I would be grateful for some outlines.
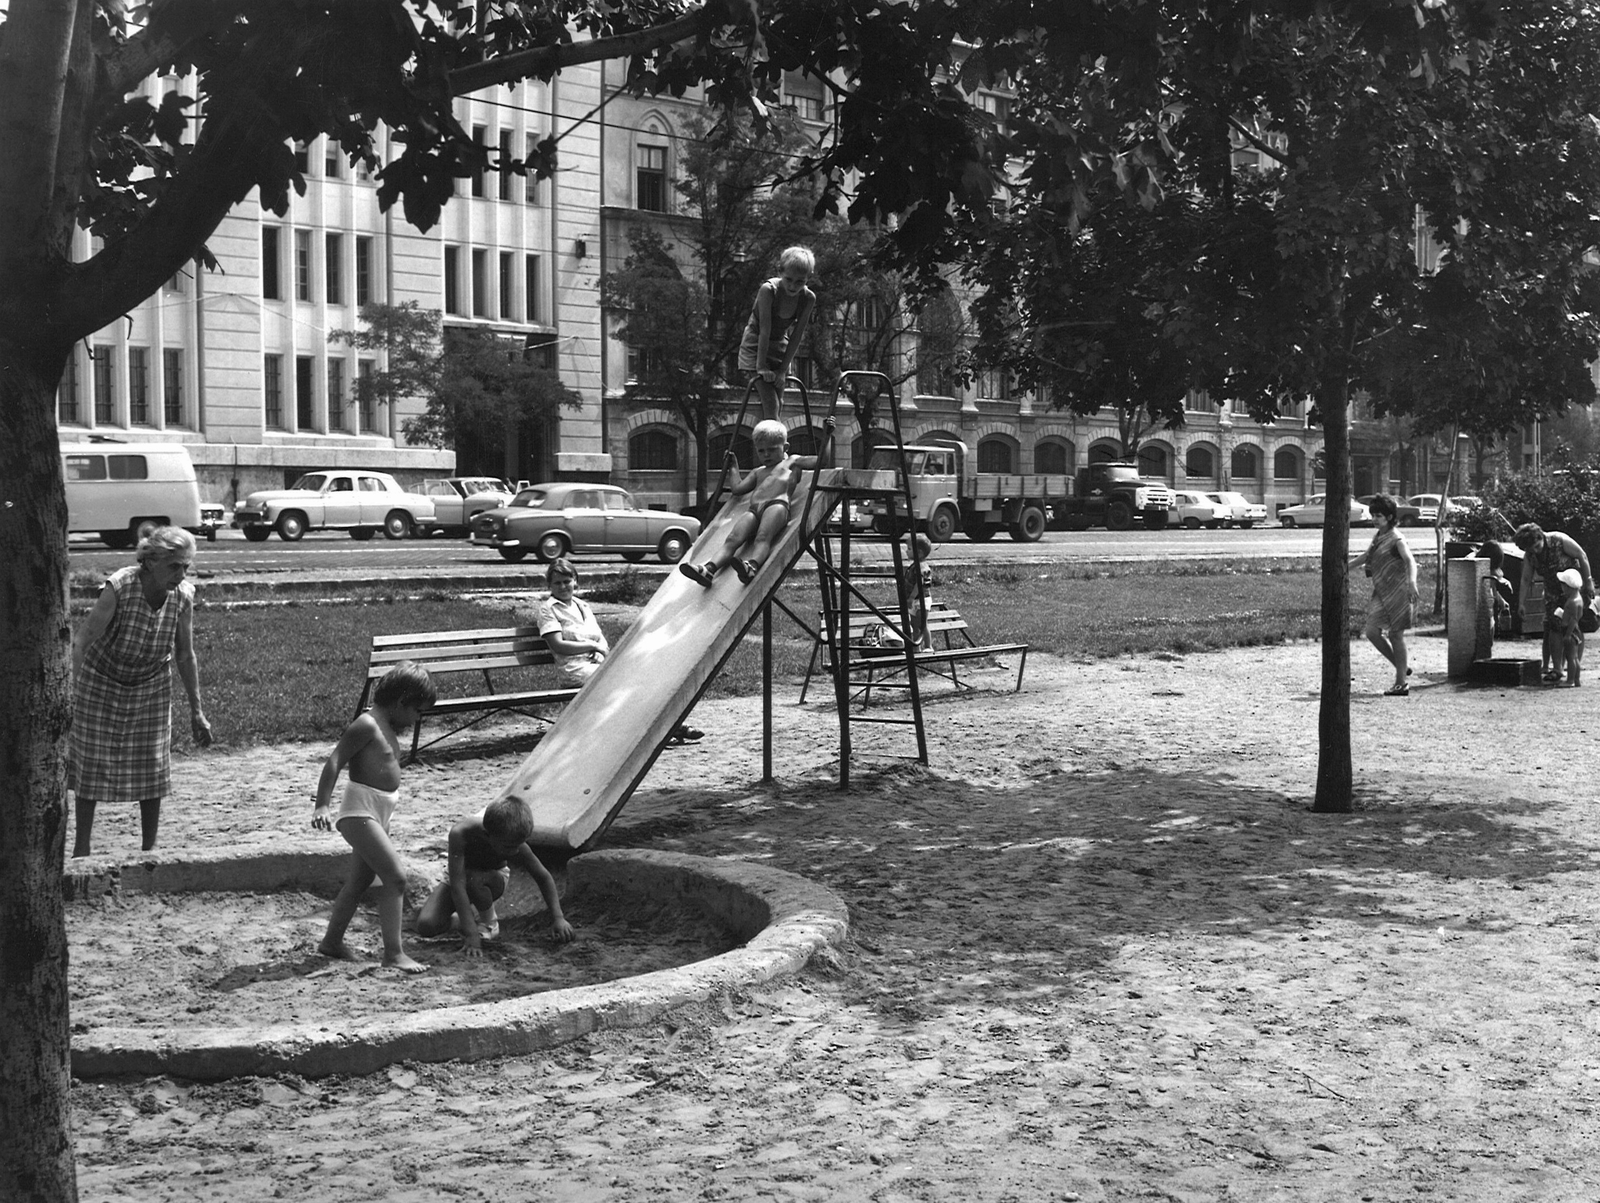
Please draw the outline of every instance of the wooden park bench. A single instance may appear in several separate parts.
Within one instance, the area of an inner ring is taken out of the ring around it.
[[[916,669],[950,682],[958,690],[976,688],[961,680],[958,665],[1013,654],[1019,656],[1014,691],[1020,691],[1029,644],[978,644],[972,636],[968,623],[952,607],[933,601],[927,616],[928,640],[936,646],[918,649],[915,654]],[[869,608],[849,610],[846,641],[852,696],[863,696],[869,701],[873,687],[907,688],[905,651],[902,647],[864,646],[861,641],[874,625],[897,631],[898,615],[890,611],[888,624],[883,615]],[[826,618],[819,615],[819,625],[799,700],[803,704],[811,680],[827,651]],[[823,659],[823,672],[831,672],[831,663]]]
[[[547,723],[550,719],[533,708],[566,703],[579,692],[576,686],[552,688],[499,687],[511,670],[554,665],[554,658],[535,626],[514,627],[373,636],[366,681],[355,715],[366,709],[377,682],[392,666],[407,659],[424,667],[437,682],[454,674],[482,674],[482,691],[466,696],[447,695],[443,689],[436,703],[415,724],[409,760],[416,760],[424,717],[476,714],[429,740],[426,748],[497,713],[510,710]]]

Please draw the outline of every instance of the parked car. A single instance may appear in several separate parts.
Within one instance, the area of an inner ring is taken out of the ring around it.
[[[1222,528],[1232,517],[1231,507],[1200,492],[1179,490],[1174,492],[1175,507],[1168,512],[1168,525],[1180,525],[1186,529],[1197,529],[1204,526],[1210,529]]]
[[[390,474],[365,470],[326,470],[302,475],[290,489],[256,491],[234,510],[233,526],[242,530],[247,540],[261,543],[274,529],[284,541],[297,541],[310,529],[345,529],[357,540],[369,539],[380,529],[389,539],[401,539],[435,524],[435,507],[431,498],[404,490]]]
[[[507,506],[518,491],[503,479],[487,477],[452,477],[424,480],[419,491],[433,500],[436,516],[429,533],[441,532],[467,536],[471,517],[479,512]]]
[[[1396,526],[1415,526],[1422,522],[1421,508],[1410,501],[1396,498]],[[1370,508],[1372,501],[1380,494],[1367,494],[1356,499]],[[1433,520],[1431,512],[1427,520],[1430,524]]]
[[[1267,518],[1267,507],[1263,504],[1248,501],[1242,494],[1234,491],[1225,491],[1205,494],[1209,499],[1227,506],[1230,512],[1229,525],[1248,529],[1258,522],[1265,522]]]
[[[1279,510],[1278,517],[1281,525],[1288,528],[1300,526],[1317,527],[1325,525],[1327,513],[1327,498],[1325,493],[1311,495],[1305,502]],[[1350,526],[1372,525],[1371,513],[1366,505],[1353,498],[1350,504]]]
[[[508,505],[473,515],[469,523],[473,545],[494,547],[505,560],[516,563],[532,553],[546,563],[566,554],[619,554],[629,562],[637,562],[653,551],[663,563],[674,564],[686,553],[702,530],[699,519],[677,513],[641,508],[625,490],[613,486],[576,482],[537,484],[520,491]]]
[[[218,503],[208,503],[202,502],[200,506],[200,528],[198,533],[208,540],[214,542],[217,537],[218,530],[224,525],[225,515],[224,507]]]

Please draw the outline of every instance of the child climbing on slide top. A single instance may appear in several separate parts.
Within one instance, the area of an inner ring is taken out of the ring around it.
[[[771,553],[772,547],[791,519],[790,509],[802,474],[820,465],[828,467],[832,449],[832,438],[826,440],[822,457],[787,454],[787,429],[777,419],[758,422],[752,435],[756,467],[730,490],[729,512],[743,505],[744,511],[733,522],[720,553],[711,560],[697,566],[686,561],[679,564],[682,573],[709,589],[717,573],[731,565],[742,583],[749,584]],[[831,434],[835,423],[831,416],[823,420],[824,435]]]

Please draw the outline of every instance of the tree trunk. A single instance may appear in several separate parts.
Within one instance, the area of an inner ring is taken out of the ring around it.
[[[39,355],[20,348],[13,332],[0,340],[0,647],[0,678],[6,682],[7,704],[0,707],[0,1056],[0,1199],[58,1202],[77,1198],[71,1132],[67,951],[63,912],[62,869],[68,823],[64,757],[71,711],[70,634],[66,605],[67,517],[55,421],[55,390],[66,352]]]
[[[1347,813],[1353,808],[1353,780],[1350,723],[1350,672],[1348,570],[1350,533],[1349,513],[1353,490],[1349,445],[1350,411],[1348,384],[1342,381],[1320,393],[1316,402],[1322,415],[1325,441],[1327,515],[1323,529],[1321,634],[1323,647],[1317,782],[1313,810],[1317,812]]]

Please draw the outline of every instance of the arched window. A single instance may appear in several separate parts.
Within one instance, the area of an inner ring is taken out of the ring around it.
[[[679,468],[679,439],[674,433],[660,428],[646,428],[636,432],[630,437],[628,447],[629,465],[631,469],[645,471],[673,471]]]
[[[1120,448],[1116,444],[1108,442],[1098,442],[1091,445],[1089,453],[1089,463],[1094,464],[1117,462],[1121,460]]]
[[[806,456],[818,454],[820,444],[820,440],[816,431],[809,427],[790,429],[787,440],[787,447],[790,454]]]
[[[1186,453],[1185,464],[1186,475],[1192,478],[1214,479],[1215,474],[1215,458],[1211,449],[1200,445],[1189,447]]]
[[[1233,450],[1231,460],[1231,473],[1234,478],[1253,480],[1259,478],[1259,455],[1253,447],[1241,446]]]
[[[1169,459],[1167,449],[1159,444],[1148,444],[1140,448],[1138,462],[1140,476],[1158,479],[1169,479]]]
[[[1039,443],[1035,448],[1034,459],[1034,468],[1036,473],[1058,475],[1069,474],[1075,461],[1075,450],[1070,442],[1052,440]]]
[[[881,445],[892,445],[894,441],[890,432],[875,428],[869,430],[852,443],[852,467],[865,467],[870,459],[872,448]]]
[[[1005,440],[993,438],[979,442],[977,457],[977,471],[987,473],[1009,473],[1013,471],[1013,463],[1012,448]]]
[[[708,444],[708,467],[713,474],[721,471],[726,454],[731,449],[740,470],[750,470],[754,465],[753,448],[749,432],[742,429],[725,428],[713,435]]]
[[[1282,448],[1274,454],[1274,478],[1278,480],[1299,480],[1301,476],[1299,456],[1295,450],[1290,448]]]
[[[1314,479],[1323,480],[1326,476],[1326,452],[1320,449],[1312,455],[1311,463]]]

